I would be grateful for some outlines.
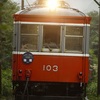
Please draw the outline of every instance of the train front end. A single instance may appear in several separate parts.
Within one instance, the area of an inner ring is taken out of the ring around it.
[[[14,25],[13,46],[13,63],[12,67],[13,73],[13,88],[15,95],[15,100],[19,100],[17,99],[24,100],[46,100],[44,99],[53,100],[82,100],[82,98],[86,96],[86,86],[88,82],[89,64],[89,36],[90,18],[83,13],[78,10],[71,8],[70,8],[68,4],[61,0],[58,0],[56,8],[51,9],[51,8],[47,6],[47,0],[39,0],[33,4],[32,7],[30,7],[25,9],[18,12],[14,15]],[[56,3],[52,3],[52,5],[54,4]],[[55,1],[57,0],[52,0]]]

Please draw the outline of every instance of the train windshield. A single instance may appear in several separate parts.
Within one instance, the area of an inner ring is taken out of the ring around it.
[[[41,50],[46,51],[55,52],[59,52],[60,50],[60,26],[56,26],[44,25],[43,28],[43,49]]]
[[[37,51],[38,49],[38,25],[26,24],[22,24],[21,27],[21,50],[24,51]]]
[[[65,40],[65,52],[82,52],[83,40],[83,28],[82,27],[68,26],[66,27]]]
[[[20,33],[21,31],[20,40],[20,50],[23,51],[28,51],[45,52],[52,52],[56,53],[63,52],[68,53],[66,52],[77,53],[75,52],[79,53],[82,53],[83,51],[84,46],[83,43],[84,45],[83,38],[83,27],[77,26],[68,26],[52,25],[44,25],[28,24],[21,24],[21,28]]]

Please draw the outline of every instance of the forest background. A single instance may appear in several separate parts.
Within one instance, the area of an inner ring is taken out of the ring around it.
[[[19,10],[20,8],[16,2],[12,2],[11,0],[1,0],[0,3],[0,66],[2,74],[2,81],[1,79],[2,83],[2,90],[0,94],[0,98],[2,98],[2,100],[12,100],[10,99],[14,96],[12,96],[13,92],[12,94],[12,73],[11,64],[12,60],[11,62],[12,56],[12,42],[13,38],[12,40],[13,34],[13,14]],[[98,25],[99,19],[99,15],[97,11],[93,11],[86,13],[92,18],[91,22],[90,33],[90,50],[89,48],[90,56],[90,64],[91,64],[90,66],[92,70],[92,77],[90,81],[89,82],[87,90],[87,95],[89,99],[90,100],[100,100],[100,97],[97,96],[97,74],[98,58],[98,48],[99,34],[98,29],[99,31],[99,23]]]

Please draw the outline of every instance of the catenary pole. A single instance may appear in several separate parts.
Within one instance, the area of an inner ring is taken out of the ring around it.
[[[21,0],[21,10],[25,9],[24,8],[24,0]]]
[[[97,95],[100,95],[100,2],[99,2],[96,0],[94,0],[97,5],[98,5],[99,9],[99,39],[98,52],[98,76],[97,89]]]

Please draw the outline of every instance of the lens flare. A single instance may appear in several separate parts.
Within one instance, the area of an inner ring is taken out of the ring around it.
[[[56,0],[47,0],[47,1],[46,5],[52,10],[56,9],[58,6],[58,1]]]

